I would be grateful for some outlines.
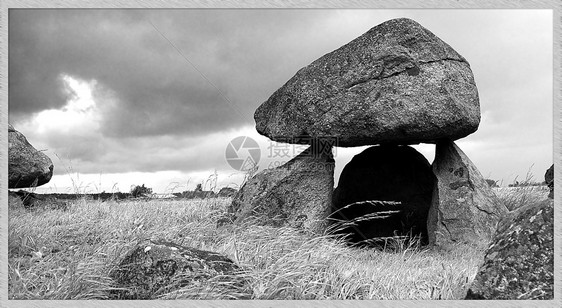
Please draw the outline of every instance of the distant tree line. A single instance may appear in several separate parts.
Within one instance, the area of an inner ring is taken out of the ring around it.
[[[508,185],[508,187],[520,187],[537,186],[541,186],[546,185],[546,182],[530,182],[524,181],[526,182],[520,182],[516,181],[513,183]]]
[[[41,201],[50,200],[74,200],[82,198],[105,201],[108,200],[121,200],[133,198],[150,198],[153,192],[152,189],[143,185],[134,185],[128,193],[118,192],[109,193],[104,191],[102,193],[84,194],[68,194],[60,193],[38,194],[22,190],[16,191],[10,191],[10,194],[19,198],[29,205],[37,200]],[[233,197],[237,190],[230,187],[223,187],[218,192],[210,191],[206,191],[202,189],[202,184],[198,184],[194,191],[186,191],[179,193],[173,193],[174,196],[178,198],[191,199],[200,198]]]
[[[230,197],[237,193],[235,189],[228,187],[224,187],[217,192],[217,193],[211,190],[203,190],[203,186],[201,183],[197,184],[195,190],[191,191],[185,191],[178,193],[173,193],[174,196],[178,198],[191,199],[200,198],[198,199],[221,197]],[[152,193],[152,189],[144,186],[144,183],[140,186],[134,186],[131,190],[130,194],[133,198],[144,197],[149,197]]]
[[[537,182],[525,181],[524,182],[514,181],[514,183],[510,184],[508,184],[508,187],[520,187],[537,186],[541,186],[546,185],[546,182],[545,181],[541,182]],[[499,181],[490,179],[485,179],[489,186],[490,187],[498,187],[500,186],[496,183]]]
[[[144,186],[144,184],[141,185],[143,186],[134,186],[131,190],[131,196],[134,198],[150,195],[152,194],[152,189]]]
[[[227,197],[233,196],[237,191],[236,189],[229,187],[224,187],[220,189],[218,193],[216,193],[212,190],[206,191],[202,189],[202,184],[197,184],[195,190],[191,191],[184,191],[179,193],[172,194],[179,198],[192,199],[199,198],[203,199],[204,198]]]

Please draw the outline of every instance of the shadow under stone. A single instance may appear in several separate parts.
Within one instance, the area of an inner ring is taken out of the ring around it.
[[[399,237],[409,239],[419,236],[423,245],[428,244],[427,220],[428,212],[431,204],[435,178],[430,165],[423,155],[411,147],[395,145],[372,146],[356,156],[343,168],[338,185],[333,194],[332,214],[330,216],[337,234],[348,234],[348,243],[363,246],[380,246],[390,237]]]

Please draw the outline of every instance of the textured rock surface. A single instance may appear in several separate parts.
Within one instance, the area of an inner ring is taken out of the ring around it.
[[[219,190],[218,195],[220,197],[232,197],[236,194],[237,190],[233,188],[229,187],[224,187]]]
[[[9,178],[8,188],[22,188],[39,186],[48,183],[52,177],[53,169],[53,164],[49,157],[34,148],[27,140],[24,135],[17,131],[9,124],[8,133],[8,157],[9,164],[8,168]]]
[[[110,275],[115,281],[118,287],[125,289],[114,293],[116,299],[155,299],[167,293],[176,291],[178,296],[182,298],[199,299],[240,299],[249,298],[251,294],[240,268],[230,259],[217,253],[186,247],[169,242],[148,240],[140,243],[126,255],[117,267]]]
[[[370,147],[354,157],[343,169],[333,197],[333,213],[330,218],[346,221],[365,215],[374,216],[373,219],[357,222],[356,226],[343,229],[341,233],[351,233],[350,242],[357,243],[361,241],[396,235],[405,235],[411,231],[413,235],[421,234],[423,240],[427,240],[427,231],[426,227],[428,210],[431,204],[434,180],[430,165],[424,156],[409,146],[403,146],[384,145]],[[397,205],[383,202],[361,202],[363,201],[388,201],[401,202]]]
[[[545,176],[545,181],[550,190],[550,192],[548,196],[549,198],[553,198],[554,196],[554,164],[546,171]]]
[[[466,299],[553,299],[554,279],[554,208],[552,200],[546,200],[539,204],[530,204],[516,211],[510,223],[503,224],[498,230],[491,245],[486,252],[484,262],[480,269],[467,294]]]
[[[410,144],[423,142],[433,143],[442,138],[453,140],[466,136],[477,130],[480,118],[478,93],[469,63],[448,45],[429,31],[410,19],[401,18],[388,21],[373,28],[358,38],[319,59],[302,69],[257,109],[254,116],[257,131],[273,140],[282,140],[297,136],[325,137],[329,136],[338,138],[338,145],[346,147],[384,143]]]
[[[430,243],[445,248],[454,243],[468,243],[486,248],[497,228],[498,221],[509,211],[500,201],[477,169],[464,153],[453,142],[447,141],[437,143],[435,158],[432,168],[437,179],[431,207],[428,216],[428,233]]]
[[[287,226],[305,229],[312,232],[321,233],[325,230],[327,223],[326,219],[329,214],[333,187],[333,177],[334,163],[331,148],[318,151],[314,147],[310,147],[299,155],[283,165],[274,169],[267,169],[257,174],[245,183],[235,196],[229,210],[236,222],[240,222],[248,218],[254,218],[254,222],[264,225],[281,226]]]

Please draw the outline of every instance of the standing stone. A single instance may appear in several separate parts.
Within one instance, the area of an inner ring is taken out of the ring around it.
[[[49,182],[53,173],[53,164],[49,157],[34,148],[27,140],[24,135],[17,131],[9,123],[8,134],[8,160],[9,164],[8,168],[9,178],[8,188],[22,188],[39,186]]]
[[[339,146],[347,147],[388,143],[406,144],[425,143],[435,143],[441,139],[457,140],[476,131],[480,121],[480,112],[478,92],[469,63],[451,47],[415,21],[404,18],[390,20],[374,27],[361,36],[336,50],[323,56],[300,70],[257,109],[254,116],[257,132],[277,142],[300,136],[309,136],[314,138],[337,137]]]
[[[554,198],[554,164],[546,171],[545,176],[545,181],[550,190],[548,197],[549,198]]]
[[[514,212],[513,219],[504,224],[500,225],[492,243],[485,254],[484,261],[467,293],[466,299],[488,299],[492,300],[511,299],[553,299],[554,290],[554,206],[552,200],[545,200],[538,204],[530,204]]]
[[[437,179],[428,218],[428,232],[430,244],[436,245],[443,248],[447,248],[454,243],[462,243],[473,244],[479,247],[487,247],[495,232],[499,221],[508,211],[505,205],[501,203],[477,169],[464,153],[451,141],[437,142],[435,158],[433,165],[433,172]]]
[[[347,222],[360,219],[354,225],[343,229],[339,233],[350,233],[348,240],[353,243],[372,244],[376,245],[386,237],[415,235],[421,235],[422,243],[427,243],[427,215],[431,204],[434,181],[431,166],[424,156],[409,146],[383,145],[368,148],[356,156],[346,165],[342,171],[337,188],[334,192],[333,203],[334,213],[330,216],[337,221]],[[391,204],[398,201],[400,204]]]
[[[331,147],[322,149],[312,146],[282,166],[272,169],[267,169],[257,174],[245,183],[235,196],[229,210],[234,217],[235,222],[241,222],[252,217],[256,223],[264,225],[281,226],[288,226],[303,229],[320,234],[324,231],[327,225],[326,219],[329,214],[333,187],[333,178],[334,162]]]

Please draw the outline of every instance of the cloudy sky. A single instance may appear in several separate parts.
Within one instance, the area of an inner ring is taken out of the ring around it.
[[[552,12],[548,10],[340,10],[331,9],[315,10],[219,10],[214,9],[162,10],[9,10],[9,122],[27,137],[31,144],[48,155],[56,166],[52,181],[36,190],[42,192],[74,192],[129,191],[131,185],[144,184],[159,192],[177,192],[189,189],[217,174],[217,188],[239,184],[244,174],[231,168],[225,158],[225,151],[231,139],[246,135],[257,141],[261,149],[261,169],[284,159],[270,156],[271,143],[254,129],[253,111],[299,70],[321,56],[342,46],[378,24],[393,18],[406,17],[414,19],[450,45],[470,62],[479,91],[482,119],[478,132],[456,142],[486,177],[501,181],[505,187],[516,178],[522,181],[530,170],[535,180],[542,181],[545,170],[552,164],[553,125],[552,78]],[[344,165],[364,148],[336,148],[336,181]],[[419,145],[418,149],[432,162],[434,153],[432,145]]]

